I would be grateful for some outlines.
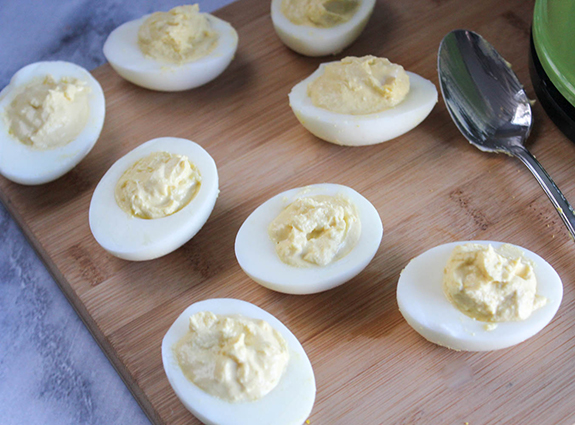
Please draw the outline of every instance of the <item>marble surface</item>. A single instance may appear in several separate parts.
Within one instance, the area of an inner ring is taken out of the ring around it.
[[[4,206],[0,204],[0,424],[148,424],[148,420],[138,405],[44,266]],[[79,0],[38,2],[31,0],[0,0],[0,89],[6,85],[15,71],[30,63],[42,60],[67,60],[92,69],[106,62],[100,50],[109,32],[122,23],[157,10],[167,10],[182,3],[174,0],[159,1]],[[231,2],[231,0],[199,0],[201,11],[212,11]]]

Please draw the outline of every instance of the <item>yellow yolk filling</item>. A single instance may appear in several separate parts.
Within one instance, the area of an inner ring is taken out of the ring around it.
[[[173,348],[178,363],[185,376],[198,387],[212,395],[229,402],[253,401],[263,397],[276,387],[286,369],[289,359],[287,343],[280,333],[274,329],[266,321],[253,319],[238,315],[219,315],[209,312],[199,312],[190,317],[189,331]]]
[[[504,245],[496,251],[491,245],[467,244],[455,248],[450,257],[444,271],[443,290],[449,301],[463,313],[478,320],[489,322],[499,322],[524,320],[530,316],[532,312],[545,304],[547,299],[536,294],[537,283],[532,264],[526,260],[518,249],[509,245]]]
[[[360,4],[360,0],[283,0],[281,4],[281,11],[291,22],[297,25],[304,25],[319,28],[328,28],[336,26],[349,21],[356,13]]]
[[[82,132],[90,116],[89,99],[90,90],[86,82],[73,78],[63,78],[57,82],[51,75],[47,75],[44,79],[35,81],[24,87],[5,110],[5,117],[11,135],[21,142],[40,150],[47,150],[66,145],[72,141]]]
[[[195,197],[201,186],[201,177],[197,169],[186,156],[164,152],[154,152],[146,157],[142,158],[127,169],[116,184],[115,193],[116,202],[124,211],[132,216],[145,219],[155,219],[168,216],[182,209]]]
[[[361,232],[361,225],[357,209],[352,202],[341,196],[318,195],[317,196],[298,198],[283,210],[270,224],[268,230],[269,236],[275,243],[277,255],[285,263],[293,266],[302,267],[313,265],[324,266],[348,254],[356,245]]]
[[[159,61],[175,64],[182,64],[196,60],[209,54],[216,46],[218,42],[218,34],[212,28],[206,14],[200,14],[198,4],[175,7],[168,12],[156,12],[149,16],[141,26],[138,32],[138,44],[144,55]]]
[[[307,93],[314,106],[334,112],[343,114],[362,115],[380,112],[393,107],[400,103],[407,96],[410,87],[408,75],[400,65],[391,63],[388,59],[371,56],[359,57],[347,57],[338,62],[332,63],[325,66],[324,73],[308,85]]]

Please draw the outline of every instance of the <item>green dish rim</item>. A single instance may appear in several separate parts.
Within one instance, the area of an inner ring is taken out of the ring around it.
[[[575,86],[564,77],[555,64],[548,51],[544,46],[545,42],[550,42],[543,29],[544,25],[543,19],[545,10],[544,9],[545,2],[537,1],[535,5],[532,29],[532,33],[534,45],[539,60],[546,74],[553,84],[561,94],[566,99],[575,107]]]

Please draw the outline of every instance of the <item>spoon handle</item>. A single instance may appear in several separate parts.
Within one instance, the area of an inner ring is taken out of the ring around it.
[[[543,167],[531,153],[523,145],[516,145],[511,150],[513,155],[523,162],[531,172],[539,183],[551,201],[568,230],[573,240],[575,241],[575,214],[572,207],[563,194]]]

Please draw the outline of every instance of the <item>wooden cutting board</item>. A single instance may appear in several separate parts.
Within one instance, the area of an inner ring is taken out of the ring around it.
[[[287,95],[292,86],[316,69],[321,60],[299,56],[282,45],[272,29],[268,0],[241,0],[215,13],[235,26],[240,36],[239,52],[230,67],[219,79],[201,88],[183,93],[157,93],[137,87],[119,78],[107,64],[93,72],[104,88],[107,102],[106,122],[99,142],[83,162],[59,181],[37,187],[24,187],[0,178],[1,197],[154,424],[198,423],[177,399],[164,374],[160,354],[161,338],[175,319],[190,303],[212,297],[234,297],[257,304],[284,322],[302,342],[316,372],[317,398],[310,420],[311,424],[573,424],[575,416],[574,247],[553,208],[533,178],[518,161],[502,155],[487,155],[470,146],[455,128],[441,99],[426,121],[407,135],[380,145],[358,148],[338,147],[315,138],[300,126],[288,105]],[[562,277],[565,287],[564,301],[554,321],[538,335],[514,348],[488,353],[454,352],[427,342],[409,327],[398,311],[395,294],[399,273],[411,258],[438,244],[471,239],[502,240],[528,248],[548,260]],[[234,257],[234,238],[242,222],[260,203],[283,190],[319,182],[341,183],[356,189],[376,205],[386,230],[377,256],[362,274],[339,288],[316,295],[293,296],[272,292],[254,283],[240,269]],[[88,227],[88,208],[95,185],[113,162],[139,144],[162,135],[189,138],[207,148],[219,166],[221,193],[212,216],[202,230],[186,246],[160,259],[141,263],[122,261],[107,254],[94,240]],[[534,99],[527,63],[532,1],[380,0],[363,35],[340,56],[373,54],[387,57],[437,84],[436,55],[441,38],[453,28],[471,28],[486,37],[510,63]],[[531,147],[568,198],[575,203],[575,146],[558,131],[536,103]]]

